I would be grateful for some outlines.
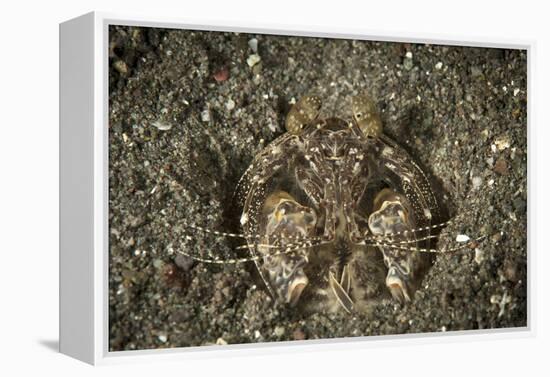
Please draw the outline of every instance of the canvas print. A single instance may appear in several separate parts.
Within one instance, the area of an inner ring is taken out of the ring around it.
[[[114,351],[252,343],[527,327],[527,54],[526,50],[193,30],[168,29],[111,25],[108,32],[109,142],[109,350]]]

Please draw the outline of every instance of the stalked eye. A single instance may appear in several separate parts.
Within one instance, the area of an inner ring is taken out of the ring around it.
[[[321,100],[315,96],[304,96],[293,106],[286,117],[285,126],[288,132],[292,134],[299,135],[306,126],[316,119],[319,114],[321,107]]]
[[[378,137],[382,132],[382,126],[380,117],[376,105],[372,99],[366,95],[360,95],[352,98],[352,108],[353,118],[356,124],[365,136],[372,137]]]

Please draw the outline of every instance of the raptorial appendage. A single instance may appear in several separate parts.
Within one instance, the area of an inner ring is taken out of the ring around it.
[[[390,189],[386,188],[379,193],[374,200],[374,210],[368,219],[368,225],[371,233],[391,242],[400,242],[411,247],[416,247],[417,243],[412,232],[416,227],[415,216],[405,196],[401,195]],[[415,278],[416,272],[422,257],[419,252],[399,249],[395,248],[390,245],[379,246],[388,269],[386,284],[393,297],[401,301],[410,301],[413,293],[411,284]]]
[[[296,304],[303,290],[308,285],[308,279],[304,271],[304,267],[308,260],[308,250],[306,246],[307,238],[313,234],[317,219],[315,212],[310,208],[300,205],[294,198],[284,191],[278,191],[268,197],[263,207],[263,214],[265,218],[265,246],[260,246],[259,250],[263,257],[261,268],[267,272],[267,281],[277,298],[292,305]],[[273,248],[279,249],[293,247],[297,249],[291,254],[272,255]],[[305,246],[300,249],[300,245]]]

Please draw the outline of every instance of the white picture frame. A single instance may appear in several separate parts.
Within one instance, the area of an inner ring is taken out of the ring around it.
[[[105,364],[157,358],[173,359],[229,356],[301,351],[375,347],[394,342],[415,343],[457,341],[469,341],[489,337],[493,339],[515,336],[534,336],[533,299],[533,253],[528,249],[527,270],[528,314],[526,327],[455,332],[446,334],[387,335],[383,336],[232,345],[223,348],[205,347],[126,351],[109,351],[108,310],[108,251],[108,96],[108,25],[120,25],[198,30],[261,33],[291,36],[343,38],[380,41],[523,49],[527,51],[527,94],[529,98],[534,46],[533,41],[498,40],[480,38],[464,40],[433,35],[374,32],[359,30],[334,30],[276,25],[245,25],[232,23],[211,25],[190,23],[183,20],[152,18],[93,12],[60,24],[60,352],[91,364]],[[527,142],[531,120],[531,101],[528,100]]]

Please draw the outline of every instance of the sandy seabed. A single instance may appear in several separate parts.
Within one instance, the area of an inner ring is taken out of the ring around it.
[[[206,32],[126,27],[110,27],[109,182],[109,338],[111,351],[390,334],[416,333],[527,326],[527,51],[515,50]],[[195,262],[176,254],[178,250],[232,255],[236,243],[197,232],[188,240],[189,231],[181,225],[182,219],[217,230],[238,231],[238,216],[231,204],[234,187],[256,153],[284,132],[284,119],[293,101],[312,92],[323,98],[323,114],[349,117],[351,96],[366,91],[377,101],[386,133],[409,151],[441,186],[452,217],[449,225],[441,232],[438,248],[452,248],[457,234],[488,237],[477,249],[437,257],[412,302],[404,306],[390,299],[379,302],[372,312],[349,315],[344,312],[306,314],[272,303],[252,264],[215,266]]]

